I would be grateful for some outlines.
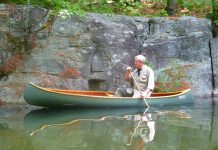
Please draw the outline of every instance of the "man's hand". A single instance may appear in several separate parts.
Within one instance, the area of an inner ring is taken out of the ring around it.
[[[129,65],[126,69],[126,71],[131,71],[132,69]]]
[[[147,98],[148,97],[147,93],[148,95],[147,91],[143,91],[145,92],[140,92],[140,93],[142,97],[143,98]]]
[[[126,82],[127,80],[128,82],[131,77],[131,72],[132,68],[128,66],[126,69],[125,78]]]
[[[141,98],[146,98],[150,97],[151,93],[151,91],[149,90],[147,90],[143,92],[140,92],[141,96],[143,97]]]

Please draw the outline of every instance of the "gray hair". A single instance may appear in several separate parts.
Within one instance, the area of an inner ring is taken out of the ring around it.
[[[144,63],[146,62],[146,60],[145,56],[141,55],[137,55],[136,57],[135,55],[135,60],[138,60]]]

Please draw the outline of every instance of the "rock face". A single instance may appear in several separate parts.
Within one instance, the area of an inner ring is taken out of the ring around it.
[[[217,96],[218,94],[218,38],[213,38],[215,39],[211,40],[211,52],[213,68],[214,84],[213,83],[214,89],[214,90],[213,94]]]
[[[2,78],[0,82],[0,99],[9,102],[23,102],[22,93],[27,83],[32,82],[45,87],[51,87],[65,89],[96,90],[104,90],[115,91],[118,86],[129,86],[124,80],[124,71],[127,66],[133,66],[134,56],[138,54],[146,55],[149,62],[154,65],[153,69],[157,72],[167,66],[174,59],[187,66],[193,66],[187,72],[190,76],[188,79],[196,96],[210,96],[212,89],[212,76],[210,50],[209,42],[212,38],[211,31],[211,24],[210,20],[191,17],[171,18],[154,18],[132,17],[117,15],[95,14],[88,14],[84,17],[72,16],[68,17],[58,16],[53,21],[47,16],[40,20],[36,20],[31,22],[37,22],[31,31],[34,36],[34,47],[29,54],[25,56],[21,65],[16,71],[7,77]],[[13,36],[20,36],[15,29],[9,33]],[[46,14],[46,9],[40,9],[39,16],[34,18],[40,18],[40,14]],[[39,11],[36,7],[35,11]],[[3,40],[0,42],[8,42]],[[32,8],[33,13],[35,8]]]
[[[142,49],[142,53],[147,56],[148,60],[154,64],[155,64],[155,68],[161,68],[166,66],[172,59],[178,61],[184,65],[184,67],[189,66],[187,70],[188,79],[196,96],[207,96],[211,95],[212,83],[212,75],[210,50],[211,32],[211,25],[209,21],[205,19],[198,19],[191,17],[183,17],[176,20],[167,20],[164,18],[157,18],[150,20],[149,35],[145,36],[146,37],[144,41]]]

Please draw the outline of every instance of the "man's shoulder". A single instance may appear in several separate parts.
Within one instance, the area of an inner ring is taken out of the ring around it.
[[[143,70],[148,71],[153,71],[152,68],[148,67],[150,66],[144,65],[143,68]]]

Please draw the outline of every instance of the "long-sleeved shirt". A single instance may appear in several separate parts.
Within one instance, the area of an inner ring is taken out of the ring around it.
[[[154,74],[152,69],[146,65],[144,65],[140,71],[140,72],[139,74],[138,69],[135,69],[132,73],[132,74],[134,77],[134,78],[136,81],[140,89],[138,89],[136,84],[133,79],[132,83],[133,81],[133,86],[134,90],[141,91],[143,92],[144,91],[148,89],[153,90],[154,88]],[[132,77],[130,74],[130,79],[132,79]]]

